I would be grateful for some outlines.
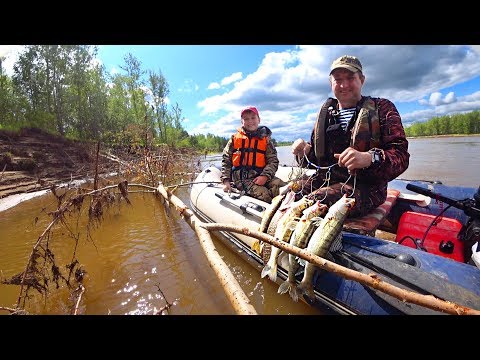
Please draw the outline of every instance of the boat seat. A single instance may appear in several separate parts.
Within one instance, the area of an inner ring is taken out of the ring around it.
[[[365,215],[360,217],[348,218],[344,221],[343,230],[349,232],[357,233],[362,235],[375,236],[375,232],[380,225],[386,218],[390,212],[391,208],[395,205],[396,201],[400,194],[400,191],[395,189],[387,189],[387,196],[385,202]]]

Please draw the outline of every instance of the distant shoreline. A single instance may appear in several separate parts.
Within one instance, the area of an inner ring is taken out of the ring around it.
[[[407,139],[428,138],[435,138],[454,137],[478,137],[480,136],[480,132],[479,134],[452,134],[438,135],[434,135],[414,136],[407,136]],[[277,145],[278,147],[289,146],[293,144],[293,140],[292,142],[285,144],[285,143],[281,145]]]
[[[426,138],[434,138],[453,137],[476,137],[480,136],[480,134],[446,134],[444,135],[433,135],[415,136],[408,136],[407,139]]]

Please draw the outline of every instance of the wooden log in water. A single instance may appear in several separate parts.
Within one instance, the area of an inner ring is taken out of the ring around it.
[[[228,267],[217,252],[209,231],[200,226],[203,224],[185,204],[177,197],[170,192],[160,183],[156,191],[167,200],[170,204],[175,206],[178,211],[183,218],[190,226],[194,230],[198,237],[203,250],[211,266],[225,291],[228,298],[236,313],[242,315],[256,315],[257,313],[255,309],[251,304],[249,299],[240,286]]]

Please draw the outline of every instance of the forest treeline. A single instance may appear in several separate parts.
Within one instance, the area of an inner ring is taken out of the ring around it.
[[[412,125],[403,127],[407,137],[433,136],[444,135],[463,135],[480,134],[480,109],[466,113],[460,113],[432,118],[424,122],[414,122]],[[279,141],[276,146],[288,146],[294,143],[292,141]]]
[[[88,45],[32,45],[26,47],[14,65],[12,77],[6,74],[2,66],[2,58],[0,58],[0,129],[16,131],[22,128],[37,128],[74,139],[100,141],[110,145],[135,146],[166,144],[173,147],[189,147],[204,151],[222,151],[228,139],[210,134],[189,135],[182,125],[184,118],[179,104],[168,105],[166,100],[169,93],[169,84],[161,71],[144,70],[140,61],[129,53],[124,56],[123,63],[120,67],[124,73],[108,74],[104,66],[96,62],[97,47]]]
[[[406,135],[410,137],[446,135],[459,134],[467,135],[472,134],[480,134],[480,109],[466,113],[460,113],[432,118],[425,122],[415,122],[410,126],[405,128]]]
[[[88,45],[30,45],[25,48],[14,65],[12,77],[6,74],[2,66],[2,58],[0,58],[0,129],[16,131],[22,128],[37,128],[74,139],[100,141],[110,145],[128,146],[157,144],[166,144],[173,147],[187,147],[210,152],[221,152],[228,139],[211,134],[190,135],[182,126],[184,119],[179,103],[167,104],[169,89],[168,82],[160,70],[144,70],[140,61],[129,53],[122,58],[124,62],[120,67],[124,73],[108,74],[104,66],[96,62],[97,47]],[[410,137],[436,135],[461,134],[480,134],[480,110],[469,113],[458,114],[436,117],[424,122],[417,122],[405,128],[406,134]],[[273,138],[275,146],[287,145],[292,142],[277,143]]]

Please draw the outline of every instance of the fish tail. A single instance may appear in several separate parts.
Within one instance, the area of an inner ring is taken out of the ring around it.
[[[270,267],[269,272],[268,270],[268,275],[270,279],[274,282],[276,281],[277,275],[277,262],[275,261]]]
[[[296,289],[300,295],[304,295],[308,297],[308,298],[312,303],[315,299],[315,296],[312,285],[310,284],[308,284],[302,280]]]
[[[304,275],[300,283],[297,288],[298,292],[302,295],[306,295],[312,302],[315,300],[315,295],[313,289],[312,279],[314,274],[316,270],[316,267],[309,263],[307,263],[304,270]]]
[[[306,285],[303,279],[296,288],[298,294],[302,295],[306,293]]]
[[[280,285],[277,292],[280,294],[283,294],[289,291],[290,291],[291,283],[287,280],[280,284]]]
[[[313,302],[315,301],[315,296],[314,291],[312,287],[311,287],[308,289],[307,290],[306,295],[312,303]]]
[[[297,302],[298,302],[298,297],[299,297],[296,284],[292,284],[289,289],[289,294],[294,301]]]
[[[267,263],[263,269],[261,273],[261,278],[263,278],[269,274],[271,266]]]
[[[295,282],[293,282],[293,283],[288,280],[286,280],[279,286],[278,291],[279,294],[284,294],[287,292],[288,292],[292,299],[296,302],[298,302],[298,295],[297,288]]]
[[[276,253],[272,252],[269,259],[267,263],[262,271],[261,276],[262,278],[268,275],[271,280],[275,282],[276,281],[277,273],[277,257],[280,253]]]

